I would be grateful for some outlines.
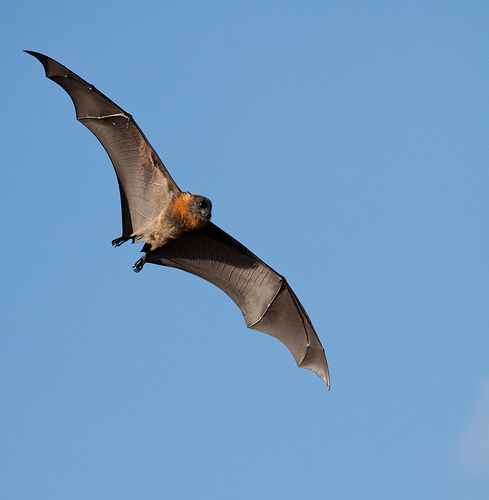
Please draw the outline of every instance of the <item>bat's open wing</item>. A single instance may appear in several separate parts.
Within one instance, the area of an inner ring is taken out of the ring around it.
[[[300,367],[310,369],[319,375],[329,387],[329,373],[324,351],[307,314],[296,296],[284,278],[278,274],[232,237],[210,222],[203,231],[190,232],[153,252],[148,253],[146,262],[178,268],[198,276],[214,284],[231,297],[241,310],[248,327],[271,335],[283,342],[291,352]]]
[[[32,51],[25,51],[38,59],[43,64],[47,77],[59,84],[70,96],[75,106],[77,119],[95,134],[107,152],[114,166],[119,184],[122,205],[123,235],[130,235],[143,227],[150,221],[154,220],[160,212],[170,204],[174,196],[181,192],[144,135],[130,115],[88,83],[65,67],[48,57]]]

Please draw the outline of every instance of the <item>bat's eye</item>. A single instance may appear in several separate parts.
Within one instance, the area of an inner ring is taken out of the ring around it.
[[[204,208],[206,207],[206,203],[202,201],[200,202],[199,203],[200,208]]]

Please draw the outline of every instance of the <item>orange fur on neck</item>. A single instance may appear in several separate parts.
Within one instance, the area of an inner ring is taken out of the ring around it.
[[[193,214],[191,212],[189,207],[192,197],[190,193],[182,193],[175,201],[173,205],[173,212],[177,220],[182,227],[187,231],[201,229],[206,223],[206,221],[199,218]]]

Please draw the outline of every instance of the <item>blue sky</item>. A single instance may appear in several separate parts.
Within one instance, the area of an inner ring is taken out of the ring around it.
[[[2,263],[0,359],[0,492],[8,499],[186,498],[489,499],[488,119],[489,4],[485,2],[184,2],[16,2],[0,6],[3,70],[0,74],[3,151],[2,187]],[[137,276],[130,268],[139,257],[140,244],[113,249],[109,243],[122,232],[117,183],[108,157],[93,135],[75,120],[73,105],[62,89],[44,77],[42,66],[22,49],[44,52],[79,74],[133,115],[181,188],[206,195],[213,201],[213,220],[286,277],[310,315],[326,351],[331,371],[331,392],[312,372],[298,369],[288,350],[275,339],[247,329],[238,309],[227,296],[207,282],[175,270],[149,265]]]

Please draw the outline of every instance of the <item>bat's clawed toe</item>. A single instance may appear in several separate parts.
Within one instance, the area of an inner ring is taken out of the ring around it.
[[[142,269],[145,263],[146,259],[146,254],[145,254],[134,264],[133,269],[136,273],[139,273]]]
[[[137,237],[138,236],[134,235],[127,236],[124,235],[120,237],[113,240],[112,241],[112,246],[117,247],[118,247],[128,240],[132,240],[132,243],[135,243]]]
[[[126,236],[122,236],[120,237],[115,239],[111,241],[113,247],[118,247],[131,238]]]

